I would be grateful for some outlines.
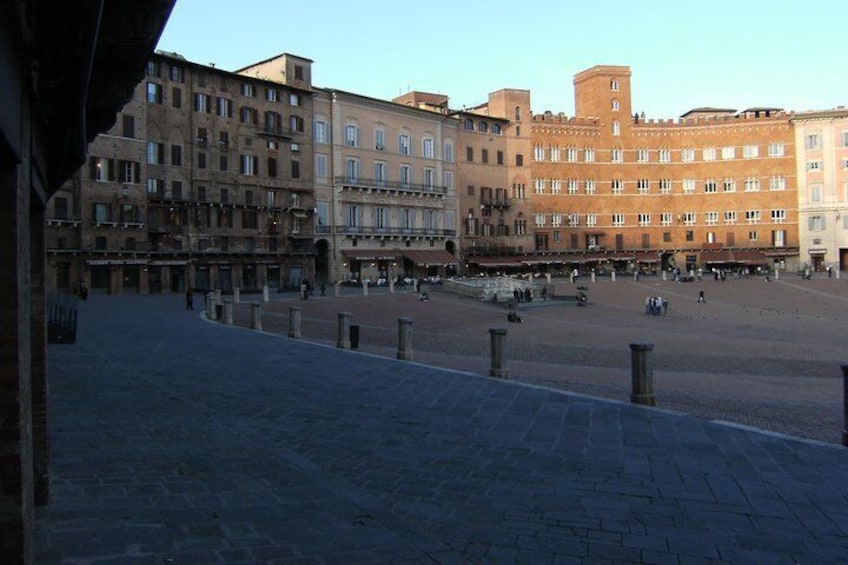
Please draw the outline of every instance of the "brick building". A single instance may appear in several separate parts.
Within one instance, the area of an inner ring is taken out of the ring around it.
[[[302,279],[314,276],[312,157],[312,118],[311,61],[286,53],[233,73],[190,62],[178,55],[159,52],[148,61],[145,79],[136,86],[132,100],[123,107],[114,126],[88,145],[88,163],[56,193],[47,212],[48,289],[68,292],[83,280],[94,293],[180,292],[187,288],[255,291],[267,285],[273,289],[298,286]]]
[[[789,115],[776,108],[757,108],[741,111],[711,108],[694,109],[677,120],[648,120],[632,111],[629,68],[621,66],[596,66],[575,75],[575,117],[546,113],[534,116],[532,127],[532,193],[536,252],[560,263],[563,268],[589,268],[627,270],[677,267],[683,270],[719,268],[796,267],[798,262],[798,225],[795,138]]]
[[[818,271],[830,270],[837,273],[848,266],[848,111],[844,107],[831,110],[798,113],[791,119],[794,127],[797,162],[800,257],[802,268]]]
[[[458,269],[456,229],[457,201],[456,184],[457,121],[445,115],[447,97],[416,92],[394,101],[385,101],[334,89],[315,89],[314,139],[317,273],[319,279],[331,281],[386,283],[402,278],[442,277],[456,273]]]

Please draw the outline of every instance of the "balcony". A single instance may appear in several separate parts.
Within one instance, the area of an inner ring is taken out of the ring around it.
[[[334,185],[340,185],[346,188],[352,188],[382,191],[387,191],[430,194],[444,196],[448,190],[446,186],[441,186],[399,182],[357,177],[353,178],[344,176],[338,176],[334,178]]]
[[[280,127],[275,126],[270,124],[265,124],[257,126],[257,134],[261,136],[272,137],[280,139],[291,140],[292,138],[290,133],[285,131]]]
[[[348,235],[380,237],[383,236],[409,236],[442,237],[454,237],[456,233],[455,230],[419,228],[383,227],[363,226],[335,226],[335,233],[340,234]]]
[[[511,199],[502,196],[498,197],[485,196],[481,195],[480,201],[482,207],[490,207],[506,209],[511,206]]]

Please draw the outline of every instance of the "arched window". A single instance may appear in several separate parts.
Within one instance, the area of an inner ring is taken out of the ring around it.
[[[612,79],[610,82],[610,87],[611,91],[618,91],[619,89],[619,84],[617,80],[618,79]]]
[[[620,125],[619,121],[615,120],[612,123],[612,135],[615,136],[619,136],[620,134]]]
[[[616,111],[620,110],[619,109],[619,103],[618,99],[612,99],[611,104],[611,110]]]
[[[464,129],[469,130],[473,130],[474,128],[474,124],[472,119],[467,117],[464,121]]]
[[[521,114],[520,107],[516,106],[515,109],[515,121],[520,121],[521,119]]]
[[[488,125],[487,123],[483,121],[479,121],[477,127],[478,132],[487,133],[488,131]]]
[[[492,133],[496,135],[501,135],[501,128],[500,124],[494,123],[496,124],[492,124]]]

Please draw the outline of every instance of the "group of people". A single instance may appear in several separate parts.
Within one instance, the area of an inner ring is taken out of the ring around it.
[[[650,296],[646,298],[645,305],[645,314],[658,316],[661,315],[665,316],[668,312],[668,301],[660,296]]]

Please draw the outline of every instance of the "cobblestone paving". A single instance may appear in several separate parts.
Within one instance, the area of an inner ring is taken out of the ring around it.
[[[630,399],[630,342],[654,342],[655,386],[660,406],[712,419],[726,420],[810,439],[840,443],[843,421],[841,364],[848,362],[848,327],[843,322],[848,316],[847,282],[835,279],[802,280],[797,277],[769,283],[759,279],[675,283],[647,277],[638,283],[628,280],[589,283],[591,306],[577,309],[572,303],[532,303],[522,305],[523,324],[505,324],[505,309],[433,291],[431,302],[419,303],[411,293],[372,293],[367,297],[349,289],[344,296],[297,301],[284,300],[265,305],[265,330],[287,333],[289,306],[296,305],[303,309],[303,339],[335,344],[338,311],[351,311],[353,323],[361,325],[361,350],[394,358],[397,345],[397,316],[411,316],[414,321],[414,352],[416,361],[487,375],[489,356],[488,327],[506,326],[510,378],[618,400]],[[644,316],[644,298],[659,293],[671,302],[668,317]],[[571,294],[572,285],[559,281],[556,289],[561,294]],[[707,304],[696,303],[699,289],[705,289]],[[242,323],[246,323],[247,310],[243,306]]]
[[[49,346],[52,501],[37,516],[38,563],[333,563],[411,564],[496,563],[842,563],[848,551],[848,451],[839,447],[714,424],[699,418],[400,361],[203,321],[196,313],[182,310],[180,297],[93,297],[81,306],[78,344]],[[485,329],[495,318],[478,309],[477,319],[447,301],[441,319]],[[526,327],[567,316],[542,309],[528,313]],[[606,375],[606,366],[585,368]],[[544,365],[525,365],[544,374]]]

